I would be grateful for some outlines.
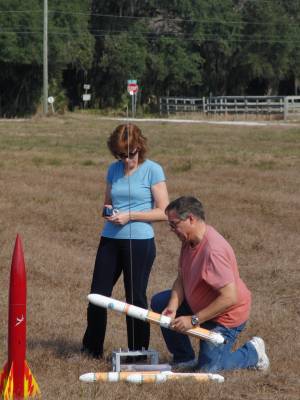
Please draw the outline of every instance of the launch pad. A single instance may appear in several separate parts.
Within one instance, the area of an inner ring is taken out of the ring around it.
[[[112,352],[112,368],[114,372],[119,372],[125,369],[127,365],[129,369],[133,364],[138,364],[137,360],[141,359],[144,368],[148,364],[152,366],[159,364],[159,353],[152,349],[145,350],[145,349],[133,351],[129,350],[124,350],[120,349]],[[126,362],[124,364],[124,358]]]

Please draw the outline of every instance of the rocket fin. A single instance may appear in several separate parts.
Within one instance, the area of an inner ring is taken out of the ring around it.
[[[41,394],[39,387],[28,365],[27,361],[25,361],[24,376],[24,399],[26,399],[30,397],[40,396]]]
[[[13,370],[13,362],[10,369],[7,362],[0,373],[0,396],[2,396],[4,400],[14,400],[14,391]],[[24,373],[24,399],[28,399],[30,397],[40,396],[41,394],[39,387],[26,361],[25,360]]]
[[[9,366],[7,362],[0,374],[0,395],[4,396],[3,397],[3,400],[13,400],[14,396],[13,389],[13,364],[11,364],[11,367],[9,371]]]
[[[8,373],[8,363],[6,362],[2,369],[0,371],[0,395],[4,394],[3,393],[5,384],[7,379]]]

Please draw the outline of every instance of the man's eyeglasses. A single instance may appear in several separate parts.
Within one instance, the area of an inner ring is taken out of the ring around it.
[[[127,159],[125,158],[133,159],[135,157],[139,150],[137,149],[134,150],[128,153],[118,153],[116,154],[119,159]]]
[[[168,221],[168,224],[171,229],[177,229],[178,224],[184,220],[178,219],[180,220],[174,221]]]

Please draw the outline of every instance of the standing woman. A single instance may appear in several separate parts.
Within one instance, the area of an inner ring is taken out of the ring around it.
[[[145,158],[147,140],[142,134],[141,130],[134,124],[124,124],[118,126],[110,136],[107,143],[109,150],[117,160],[110,165],[108,169],[104,205],[104,213],[105,223],[96,257],[91,289],[91,293],[95,293],[111,297],[112,289],[123,271],[126,302],[130,303],[143,308],[148,308],[146,293],[149,276],[155,257],[156,252],[152,222],[166,220],[165,209],[169,202],[164,172],[161,166],[155,162]],[[96,306],[89,303],[87,313],[87,326],[83,341],[82,351],[87,353],[96,358],[102,357],[107,319],[107,310]],[[127,326],[128,348],[134,350],[148,349],[150,337],[150,328],[148,323],[128,317],[126,319]],[[112,216],[105,216],[111,212]]]

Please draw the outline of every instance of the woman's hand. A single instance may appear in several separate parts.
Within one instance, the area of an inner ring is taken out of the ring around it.
[[[107,220],[111,222],[119,225],[123,225],[127,224],[130,220],[130,216],[129,212],[117,212],[112,216],[107,218]]]

